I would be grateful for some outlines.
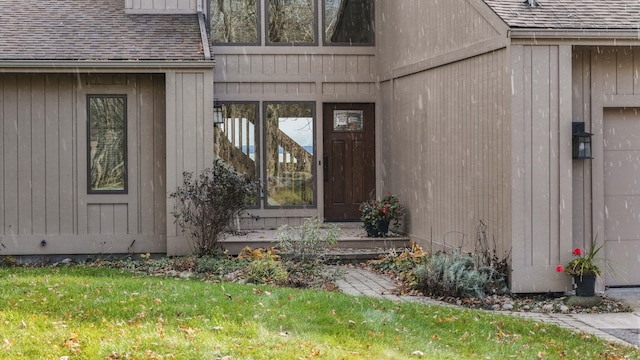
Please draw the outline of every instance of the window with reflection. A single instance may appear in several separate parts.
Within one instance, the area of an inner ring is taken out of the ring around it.
[[[216,155],[221,158],[238,172],[248,176],[253,180],[258,180],[258,150],[256,141],[257,129],[256,125],[258,103],[223,103],[223,123],[219,124],[214,127],[214,134],[215,138],[214,143]],[[258,205],[256,197],[254,205]]]
[[[267,41],[270,43],[295,44],[312,44],[317,43],[316,36],[316,0],[267,0]]]
[[[211,39],[212,43],[223,44],[227,43],[244,44],[259,44],[258,17],[259,12],[258,7],[259,0],[210,0],[209,12]]]
[[[374,0],[324,0],[324,44],[349,45],[374,45]]]
[[[126,127],[127,123],[126,112],[126,95],[88,95],[87,100],[88,167],[88,193],[127,193],[127,176]]]
[[[313,103],[266,103],[266,123],[265,138],[266,152],[265,156],[267,188],[267,207],[314,205],[315,201],[314,172],[314,132],[315,124]]]

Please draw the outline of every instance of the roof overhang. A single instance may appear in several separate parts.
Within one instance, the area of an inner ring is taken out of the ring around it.
[[[621,44],[640,44],[640,28],[636,29],[551,29],[529,28],[511,28],[508,32],[508,37],[513,40],[526,41],[538,41],[546,39],[553,41],[565,41],[570,40],[579,43]]]
[[[0,73],[18,72],[22,73],[26,72],[33,73],[79,73],[102,72],[128,73],[133,72],[156,73],[162,73],[172,70],[180,70],[213,69],[215,65],[215,60],[187,61],[111,61],[55,60],[0,60]]]

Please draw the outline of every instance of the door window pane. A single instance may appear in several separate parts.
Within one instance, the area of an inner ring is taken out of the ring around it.
[[[374,0],[324,0],[324,40],[326,44],[355,45],[374,45],[374,30],[373,26],[374,10]]]
[[[273,43],[308,44],[316,43],[316,27],[315,0],[268,0],[267,16],[268,18],[268,42]]]
[[[88,95],[88,167],[89,171],[88,182],[88,193],[126,193],[127,189],[126,134],[126,96],[116,96]]]
[[[334,131],[362,131],[364,128],[364,111],[360,110],[334,110],[333,121],[334,119]]]
[[[311,205],[315,203],[314,172],[314,134],[315,122],[313,114],[313,103],[271,103],[266,105],[266,155],[267,191],[267,206],[294,206]]]
[[[259,40],[258,23],[258,4],[257,0],[210,0],[210,17],[211,41],[214,43],[232,43],[257,44]]]

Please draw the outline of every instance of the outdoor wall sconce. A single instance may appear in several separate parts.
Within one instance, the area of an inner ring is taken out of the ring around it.
[[[588,159],[592,159],[592,146],[591,138],[592,134],[585,131],[585,122],[572,122],[572,133],[573,159],[583,160]]]
[[[214,99],[213,112],[213,125],[216,126],[220,125],[224,123],[223,118],[223,111],[222,104],[217,100],[219,99]]]

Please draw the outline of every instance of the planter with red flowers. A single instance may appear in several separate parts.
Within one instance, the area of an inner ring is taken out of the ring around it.
[[[366,231],[368,237],[386,237],[389,231],[389,227],[392,222],[394,227],[397,227],[406,210],[399,200],[397,195],[389,193],[380,200],[370,200],[362,203],[360,207],[361,215],[361,220]]]
[[[576,296],[595,296],[595,286],[596,278],[601,275],[601,271],[599,267],[596,263],[602,260],[596,258],[597,253],[601,250],[602,246],[596,247],[595,240],[591,245],[589,251],[585,254],[581,248],[575,248],[572,253],[574,257],[566,266],[560,265],[556,266],[556,271],[565,273],[573,277],[574,288],[576,292]]]

